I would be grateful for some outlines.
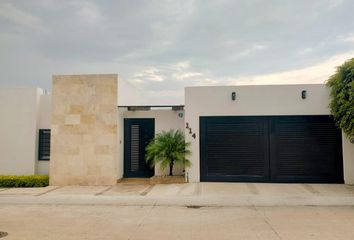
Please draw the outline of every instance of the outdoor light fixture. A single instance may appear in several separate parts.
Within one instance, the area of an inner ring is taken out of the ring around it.
[[[232,101],[235,101],[236,99],[236,92],[232,92],[231,97]]]
[[[301,95],[302,99],[306,99],[307,95],[307,91],[306,90],[302,90]]]
[[[186,122],[186,129],[189,129],[189,124],[190,123]]]
[[[192,130],[193,129],[189,128],[189,134],[192,134]]]
[[[192,136],[195,140],[196,137],[196,134],[194,133],[193,132]]]

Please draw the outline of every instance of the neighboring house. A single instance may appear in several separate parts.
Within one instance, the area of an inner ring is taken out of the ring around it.
[[[51,185],[62,185],[79,184],[90,185],[113,184],[121,177],[147,177],[166,174],[157,167],[150,169],[144,162],[144,148],[157,132],[172,129],[180,129],[185,131],[186,141],[191,142],[191,167],[186,169],[185,176],[189,182],[209,181],[256,182],[317,182],[354,184],[354,145],[335,126],[330,116],[329,103],[329,90],[324,84],[290,85],[185,87],[185,106],[147,106],[138,99],[139,94],[128,84],[117,79],[117,75],[70,75],[53,77],[53,94],[47,94],[43,90],[34,88],[0,88],[0,174],[14,174],[18,175],[50,173]],[[175,168],[175,174],[184,174],[183,168]]]
[[[34,88],[15,88],[1,87],[0,92],[0,175],[14,174],[15,175],[44,174],[48,173],[49,164],[49,148],[42,145],[41,151],[41,155],[38,154],[39,138],[39,129],[50,129],[51,96],[45,93],[42,89]]]

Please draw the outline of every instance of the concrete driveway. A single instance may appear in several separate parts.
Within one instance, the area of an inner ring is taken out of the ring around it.
[[[25,189],[0,189],[0,230],[9,233],[4,239],[322,239],[354,239],[354,186],[342,185],[290,184],[269,184],[213,183],[154,185],[138,183],[122,183],[115,186],[81,187],[74,186]]]

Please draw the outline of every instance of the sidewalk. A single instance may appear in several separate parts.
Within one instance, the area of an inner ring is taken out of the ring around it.
[[[174,240],[183,239],[203,240],[208,239],[222,239],[227,240],[242,239],[287,240],[310,239],[317,240],[332,239],[343,240],[354,239],[354,186],[342,185],[290,184],[217,183],[195,183],[159,185],[120,183],[114,186],[83,187],[79,186],[37,188],[25,189],[0,189],[0,231],[8,233],[7,239],[49,240],[53,239],[72,240],[80,239],[93,240],[129,239],[140,240],[170,239]]]
[[[290,184],[234,183],[198,183],[176,184],[163,184],[151,185],[144,183],[120,183],[114,186],[96,186],[92,187],[78,186],[69,186],[63,187],[51,186],[43,188],[28,188],[0,189],[0,204],[61,204],[65,205],[74,204],[81,204],[135,206],[172,206],[208,207],[217,206],[233,207],[242,206],[354,206],[354,186],[339,184]]]

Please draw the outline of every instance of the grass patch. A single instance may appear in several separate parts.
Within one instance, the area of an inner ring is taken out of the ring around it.
[[[0,187],[5,188],[27,187],[45,187],[49,185],[49,176],[47,175],[37,175],[19,176],[9,175],[3,176],[5,175],[0,175]]]

